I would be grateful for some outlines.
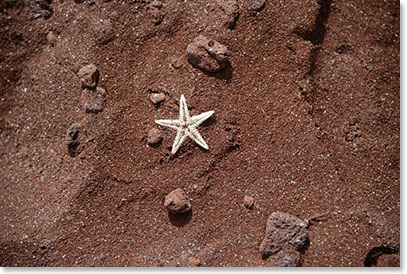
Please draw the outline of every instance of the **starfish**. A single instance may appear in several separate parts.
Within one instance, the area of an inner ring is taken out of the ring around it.
[[[187,137],[189,137],[198,144],[205,149],[209,149],[208,146],[198,131],[197,128],[214,113],[214,111],[210,111],[197,115],[190,117],[188,109],[184,95],[181,95],[180,100],[179,120],[155,120],[156,123],[160,125],[172,128],[177,130],[177,134],[173,144],[171,153],[175,154],[178,150]]]

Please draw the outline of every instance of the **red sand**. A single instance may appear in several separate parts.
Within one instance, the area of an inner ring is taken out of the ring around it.
[[[60,1],[56,0],[18,1],[5,0],[0,2],[0,173],[1,187],[0,266],[281,266],[281,253],[263,259],[258,248],[264,237],[268,215],[277,211],[290,214],[308,222],[309,241],[306,247],[293,253],[296,266],[399,266],[400,230],[400,9],[398,1],[292,1],[268,1],[258,12],[248,7],[256,1],[237,1],[239,15],[237,20],[222,1],[162,1],[161,8],[149,7],[151,1]],[[189,139],[174,156],[170,152],[176,131],[162,127],[162,142],[154,146],[147,145],[147,132],[156,126],[154,119],[176,119],[180,94],[185,95],[192,116],[212,109],[216,113],[198,129],[210,148],[207,152]],[[200,33],[228,47],[230,65],[217,74],[205,73],[189,64],[185,55],[186,48]],[[103,110],[97,114],[85,112],[80,78],[76,75],[81,67],[91,63],[97,65],[100,75],[97,85],[106,91]],[[192,210],[189,214],[173,217],[164,206],[164,197],[177,188],[183,189],[191,202]],[[76,146],[70,151],[65,141],[66,130],[74,123],[80,124]],[[154,106],[149,98],[152,91],[165,93],[166,101]],[[254,197],[253,209],[244,206],[244,195]]]

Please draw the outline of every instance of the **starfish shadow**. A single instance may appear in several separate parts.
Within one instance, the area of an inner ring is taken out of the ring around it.
[[[217,122],[215,121],[217,121],[215,116],[212,115],[212,116],[208,118],[208,119],[203,122],[201,126],[203,127],[207,127],[211,126]]]

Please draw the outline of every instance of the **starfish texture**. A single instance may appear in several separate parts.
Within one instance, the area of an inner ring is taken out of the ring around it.
[[[197,115],[190,117],[188,109],[184,95],[181,95],[180,100],[179,120],[155,120],[156,123],[160,125],[172,128],[177,130],[177,134],[174,141],[172,148],[172,154],[175,154],[179,148],[188,136],[194,141],[202,147],[209,150],[208,146],[198,131],[197,128],[214,113],[214,111],[210,111]]]

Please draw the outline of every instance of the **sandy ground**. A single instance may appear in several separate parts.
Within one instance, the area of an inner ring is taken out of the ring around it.
[[[400,9],[398,1],[295,0],[271,1],[184,1],[44,0],[20,1],[2,0],[0,4],[0,202],[0,266],[400,266]],[[191,116],[214,109],[214,114],[198,128],[208,147],[207,151],[188,138],[176,154],[170,154],[176,131],[156,124],[155,119],[177,119],[181,94],[185,95]],[[220,72],[208,72],[190,64],[185,50],[201,34],[227,47],[229,62]],[[184,214],[170,214],[164,204],[165,197],[176,188],[182,188],[192,209]],[[95,64],[99,73],[94,89],[84,89],[79,71],[87,64]],[[273,211],[288,214],[295,225],[290,227],[279,218],[274,225],[266,223]],[[277,248],[275,253],[262,256],[260,245],[264,241]],[[154,105],[150,99],[151,93],[163,93],[166,100]],[[288,237],[305,235],[303,244],[296,246]],[[254,199],[253,207],[244,203],[245,195]],[[265,239],[266,227],[276,235]],[[159,136],[150,136],[148,132],[155,127]],[[148,144],[153,137],[163,140],[155,144]]]

